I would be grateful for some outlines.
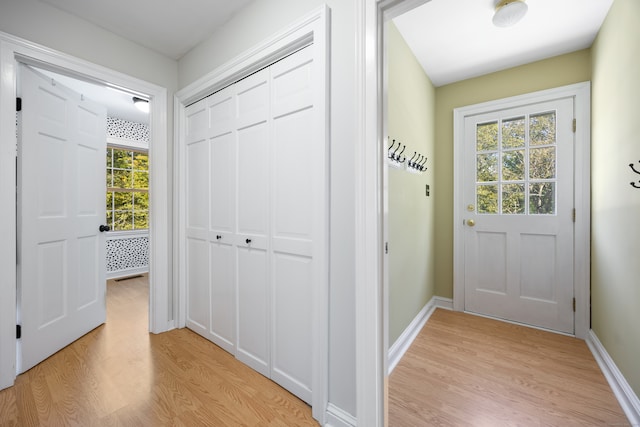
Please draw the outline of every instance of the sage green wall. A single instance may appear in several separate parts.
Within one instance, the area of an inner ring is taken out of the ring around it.
[[[436,98],[435,161],[437,165],[434,184],[437,189],[435,196],[435,244],[438,249],[435,253],[435,292],[437,296],[453,298],[453,119],[453,109],[474,104],[591,80],[591,50],[586,49],[479,77],[436,88]]]
[[[389,167],[388,195],[389,259],[389,345],[392,345],[434,294],[434,217],[434,195],[437,190],[433,185],[433,176],[436,165],[434,161],[435,89],[427,76],[395,26],[390,22],[387,26],[388,91],[388,136],[407,145],[405,153],[409,159],[417,151],[428,157],[426,174],[416,174],[400,169]],[[430,196],[426,197],[425,184],[430,184]]]
[[[631,171],[628,164],[633,163],[640,168],[640,133],[638,129],[638,115],[640,111],[640,6],[639,0],[616,0],[609,13],[592,48],[593,65],[592,94],[592,328],[636,394],[640,395],[640,263],[638,259],[640,252],[640,190],[629,186],[632,181],[640,185],[640,176]]]

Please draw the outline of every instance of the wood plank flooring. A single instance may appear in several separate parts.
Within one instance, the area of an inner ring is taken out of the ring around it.
[[[108,281],[107,323],[96,329],[17,378],[15,386],[0,392],[0,426],[288,426],[318,426],[312,418],[310,407],[284,389],[237,361],[234,357],[187,329],[175,330],[157,335],[149,334],[147,316],[148,287],[147,277],[118,282]]]
[[[457,312],[437,309],[389,378],[389,427],[420,426],[626,426],[630,425],[584,341],[569,337]]]

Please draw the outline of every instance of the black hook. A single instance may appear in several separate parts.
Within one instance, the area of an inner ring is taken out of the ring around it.
[[[419,165],[421,171],[423,171],[427,170],[426,166],[425,166],[428,159],[425,155],[423,162]]]
[[[415,163],[414,159],[416,158],[417,154],[417,152],[414,152],[414,155],[409,159],[408,166],[412,168]]]
[[[404,152],[406,148],[406,145],[404,145],[400,153],[396,156],[395,160],[399,162],[400,163],[404,163],[406,159],[406,156],[403,156],[405,157],[401,159],[402,155]]]
[[[395,144],[395,139],[392,140],[392,144],[388,149],[388,158],[392,159],[393,157],[393,153],[392,155],[391,151],[393,148]]]
[[[640,189],[640,185],[636,185],[636,183],[634,182],[629,183],[635,188],[636,188]]]
[[[640,174],[640,171],[636,169],[635,168],[633,163],[629,164],[629,165],[633,172],[637,173],[635,174]]]

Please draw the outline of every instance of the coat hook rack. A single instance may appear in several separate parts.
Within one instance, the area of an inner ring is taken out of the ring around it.
[[[388,164],[393,167],[398,168],[405,168],[408,172],[421,174],[427,170],[426,164],[428,158],[415,150],[413,154],[409,159],[404,153],[408,147],[395,139],[391,139],[392,142],[388,149]]]
[[[406,160],[406,158],[403,154],[407,146],[402,144],[398,141],[397,147],[396,145],[396,141],[394,138],[391,145],[388,150],[388,162],[390,166],[398,168],[402,167]]]
[[[640,175],[640,170],[635,168],[633,163],[630,163],[629,166],[632,170],[635,173],[639,175]],[[629,184],[635,188],[636,188],[640,189],[640,182],[639,180],[637,185],[636,182],[632,182]],[[639,162],[640,164],[640,161]]]

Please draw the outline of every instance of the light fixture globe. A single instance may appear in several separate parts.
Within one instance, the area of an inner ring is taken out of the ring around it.
[[[495,26],[500,27],[508,27],[514,25],[522,19],[526,14],[528,10],[527,4],[522,0],[501,0],[496,6],[495,13],[492,21]]]

